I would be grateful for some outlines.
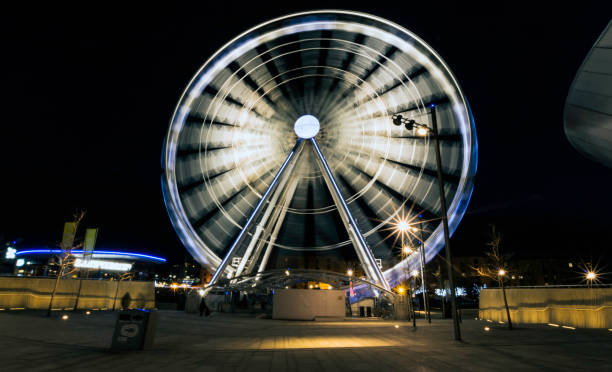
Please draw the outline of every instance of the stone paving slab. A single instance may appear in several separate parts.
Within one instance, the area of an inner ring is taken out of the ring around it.
[[[612,370],[612,332],[605,330],[579,329],[573,330],[543,326],[522,326],[512,331],[506,330],[505,325],[475,320],[464,320],[462,324],[463,342],[454,342],[451,321],[434,319],[431,325],[419,318],[416,330],[410,322],[390,321],[356,321],[310,322],[257,319],[252,316],[214,313],[209,319],[174,311],[160,311],[155,343],[151,350],[112,352],[110,346],[116,315],[111,312],[69,313],[69,320],[62,320],[58,312],[48,319],[41,312],[13,311],[0,313],[0,371],[180,371],[354,371],[413,370],[417,371],[594,370]],[[492,328],[489,332],[484,331],[485,326]]]

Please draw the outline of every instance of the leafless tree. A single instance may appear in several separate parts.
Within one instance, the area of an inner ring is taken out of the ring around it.
[[[82,243],[76,245],[75,237],[79,226],[85,215],[85,211],[75,213],[74,218],[75,227],[70,240],[72,243],[66,247],[64,240],[59,244],[62,251],[60,255],[57,273],[57,276],[50,300],[47,313],[47,317],[50,317],[53,302],[60,279],[65,276],[71,274],[75,271],[74,264],[75,259],[72,254],[72,250],[81,246]]]
[[[126,272],[128,273],[121,274],[117,280],[115,281],[117,282],[116,287],[116,291],[113,302],[113,306],[112,310],[115,311],[120,282],[126,280],[132,280],[134,273],[132,272]]]
[[[505,288],[505,279],[507,275],[507,271],[505,267],[505,260],[500,251],[500,246],[502,235],[496,231],[495,225],[491,225],[491,240],[486,244],[490,247],[490,251],[486,252],[487,261],[479,266],[472,266],[472,268],[478,277],[487,278],[497,281],[502,290],[504,303],[505,306],[509,330],[513,329]]]

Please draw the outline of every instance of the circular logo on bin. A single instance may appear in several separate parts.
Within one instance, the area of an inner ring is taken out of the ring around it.
[[[137,325],[133,324],[126,324],[121,327],[120,331],[120,335],[126,337],[133,337],[137,335],[139,330]]]

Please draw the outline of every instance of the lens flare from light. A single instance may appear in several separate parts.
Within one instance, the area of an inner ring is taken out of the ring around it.
[[[424,127],[418,127],[416,131],[417,135],[423,137],[427,135],[428,134],[428,130]]]

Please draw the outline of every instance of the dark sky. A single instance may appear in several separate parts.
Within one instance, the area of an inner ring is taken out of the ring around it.
[[[203,3],[156,9],[148,5],[132,9],[92,5],[87,8],[39,8],[5,11],[0,16],[2,47],[2,209],[0,227],[5,239],[23,238],[22,246],[52,244],[60,238],[63,223],[78,209],[87,209],[86,225],[101,227],[97,248],[116,248],[158,253],[175,258],[185,253],[169,222],[161,195],[161,147],[174,106],[190,78],[211,54],[237,34],[270,18],[309,8],[298,6],[283,8],[263,5],[242,7],[237,2],[224,2],[212,8]],[[380,7],[326,2],[318,7],[315,1],[310,9],[337,8],[360,10],[387,18],[415,32],[436,50],[453,70],[473,109],[479,144],[479,165],[472,201],[454,239],[456,255],[482,249],[488,223],[498,223],[512,250],[519,252],[572,252],[585,259],[602,256],[610,245],[612,170],[582,157],[566,140],[563,130],[563,104],[578,67],[612,16],[612,8],[585,2],[565,7],[533,6],[529,3],[503,7],[478,7],[408,4],[399,9],[391,1]]]

